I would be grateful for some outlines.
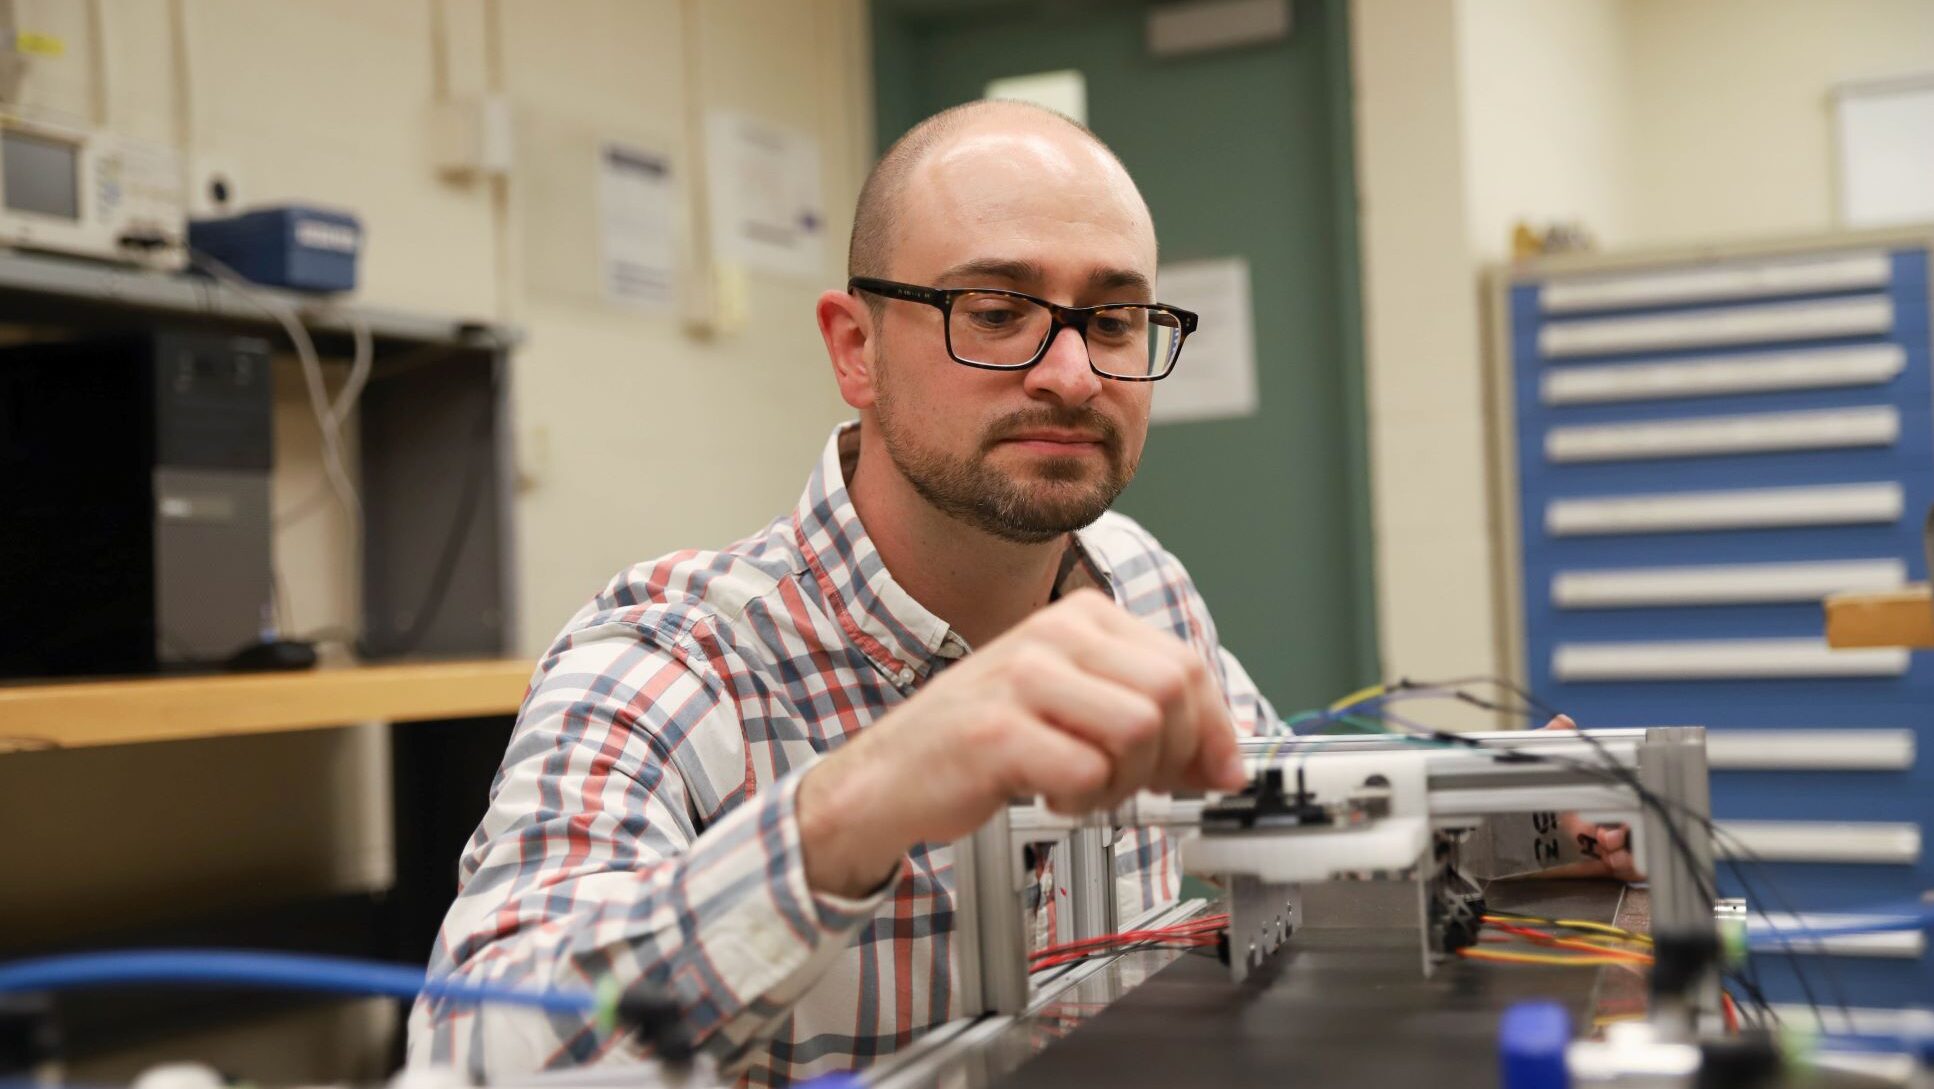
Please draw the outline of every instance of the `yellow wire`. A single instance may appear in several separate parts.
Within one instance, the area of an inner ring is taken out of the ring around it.
[[[1603,934],[1620,941],[1650,946],[1654,940],[1649,936],[1607,924],[1585,920],[1553,919],[1531,916],[1519,916],[1506,913],[1493,916],[1498,922],[1514,925],[1539,925],[1554,926]]]
[[[1358,690],[1330,704],[1328,709],[1332,711],[1338,711],[1374,697],[1385,694],[1385,684],[1377,683]]]
[[[1566,928],[1604,934],[1616,940],[1645,945],[1653,945],[1653,939],[1648,935],[1640,934],[1609,925],[1585,920],[1561,920],[1554,920],[1555,925]]]
[[[1514,963],[1566,966],[1632,965],[1630,958],[1592,955],[1569,956],[1506,952],[1466,948],[1459,951],[1459,955],[1464,958]]]
[[[1386,688],[1381,682],[1358,690],[1330,704],[1327,710],[1333,712],[1339,711],[1384,693]],[[1264,768],[1272,765],[1290,739],[1297,737],[1292,730],[1286,730],[1266,753],[1262,761]]]
[[[1572,944],[1589,946],[1631,957],[1643,957],[1649,960],[1652,955],[1630,947],[1633,943],[1627,943],[1620,939],[1580,937],[1562,939]]]

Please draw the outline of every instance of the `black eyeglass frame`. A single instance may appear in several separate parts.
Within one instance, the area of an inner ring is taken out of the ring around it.
[[[1088,323],[1099,311],[1132,308],[1164,312],[1177,318],[1180,332],[1160,374],[1128,376],[1103,371],[1093,362],[1093,352],[1089,351],[1091,372],[1114,381],[1151,382],[1172,374],[1186,338],[1196,330],[1199,315],[1168,304],[1127,302],[1102,304],[1086,307],[1068,307],[1022,292],[997,288],[935,288],[869,277],[853,277],[848,284],[848,293],[865,292],[883,297],[929,305],[941,311],[947,351],[954,361],[964,366],[995,371],[1021,371],[1039,363],[1064,328],[1075,328],[1087,347]],[[995,364],[961,358],[952,345],[951,310],[956,299],[969,294],[1006,296],[1039,305],[1049,312],[1052,324],[1036,352],[1028,361],[1012,364]]]

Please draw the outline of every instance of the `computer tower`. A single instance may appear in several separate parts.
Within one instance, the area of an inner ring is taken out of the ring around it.
[[[138,673],[216,666],[258,639],[272,603],[270,477],[273,458],[273,377],[269,344],[261,338],[169,331],[110,338],[33,343],[0,348],[0,677]]]

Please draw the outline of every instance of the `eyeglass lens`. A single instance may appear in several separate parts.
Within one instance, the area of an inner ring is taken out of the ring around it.
[[[1040,351],[1053,325],[1051,311],[1036,303],[1002,294],[971,292],[955,298],[949,318],[949,334],[953,355],[966,362],[993,366],[1021,366],[1031,361]],[[1099,309],[1089,317],[1085,332],[1090,359],[1097,371],[1126,378],[1146,378],[1164,375],[1173,363],[1181,333],[1179,320],[1167,311],[1135,305]]]

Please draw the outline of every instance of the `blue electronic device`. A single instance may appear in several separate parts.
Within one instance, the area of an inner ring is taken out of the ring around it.
[[[359,219],[346,212],[303,205],[287,205],[255,210],[231,217],[191,221],[188,232],[192,254],[206,255],[254,283],[302,292],[333,293],[354,290],[363,234]]]

